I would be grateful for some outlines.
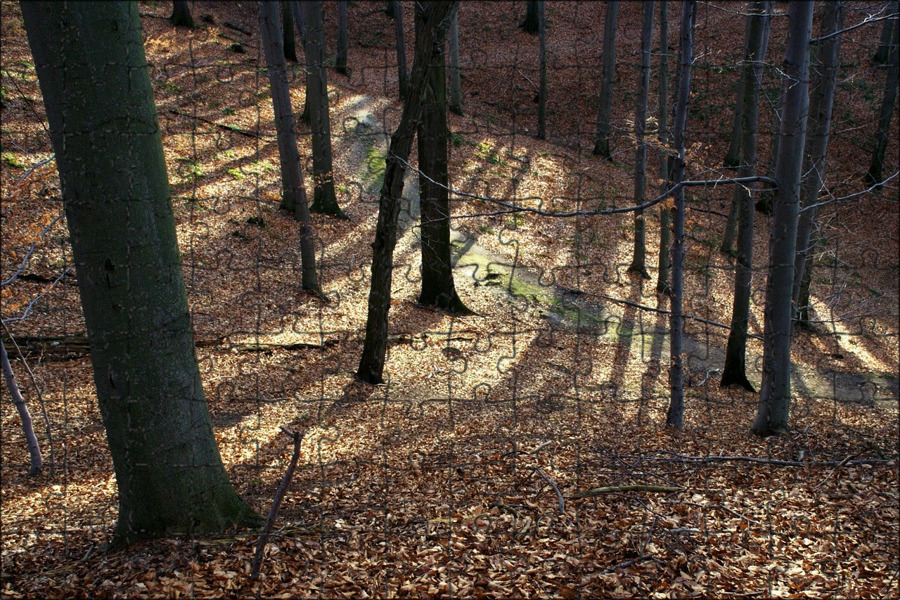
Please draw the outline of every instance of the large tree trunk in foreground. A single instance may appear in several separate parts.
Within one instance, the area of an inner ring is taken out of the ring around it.
[[[883,99],[878,115],[878,127],[872,161],[866,176],[866,181],[872,184],[880,183],[883,177],[882,173],[884,158],[888,141],[888,137],[898,88],[898,67],[900,67],[900,24],[894,23],[892,42],[889,54],[889,64]],[[900,2],[893,2],[892,8],[895,15],[900,11]]]
[[[750,313],[755,211],[753,207],[753,195],[756,184],[735,185],[733,204],[739,215],[739,226],[736,255],[737,261],[734,284],[733,308],[721,386],[738,385],[752,392],[756,392],[746,376],[746,345]],[[749,9],[746,47],[750,73],[743,76],[742,123],[739,177],[751,177],[757,174],[757,131],[759,111],[759,91],[770,26],[771,2],[752,2]]]
[[[312,137],[314,187],[314,198],[310,207],[310,211],[347,218],[339,206],[335,194],[330,126],[330,115],[324,52],[325,39],[321,0],[307,0],[301,3],[305,28],[304,46],[307,64],[307,104],[309,108]]]
[[[259,3],[260,29],[266,62],[274,111],[282,180],[282,195],[281,208],[291,212],[300,225],[301,275],[303,289],[316,293],[320,291],[316,267],[314,239],[307,202],[295,132],[293,114],[287,79],[287,71],[278,23],[278,2],[271,0]]]
[[[660,52],[658,100],[658,113],[659,167],[660,189],[663,193],[669,188],[669,155],[666,147],[669,141],[668,122],[669,90],[668,21],[668,0],[659,0],[660,10],[659,44]],[[670,289],[669,282],[670,265],[671,223],[671,215],[670,208],[664,204],[659,207],[660,235],[658,262],[657,294],[668,293]]]
[[[618,8],[618,0],[612,0],[606,3],[604,34],[604,40],[602,64],[602,76],[598,112],[598,118],[595,139],[595,143],[592,153],[607,159],[611,158],[609,139],[611,128],[610,122],[611,116],[612,93],[615,76],[615,44]]]
[[[651,54],[653,27],[653,11],[655,7],[653,0],[645,0],[642,4],[641,55],[634,124],[634,132],[636,145],[634,181],[634,205],[640,205],[645,201],[646,179],[647,147],[645,137],[650,81]],[[649,279],[650,276],[646,268],[646,230],[643,209],[634,212],[634,237],[633,258],[628,270],[640,274],[642,278]]]
[[[683,362],[682,358],[684,321],[682,312],[683,298],[683,276],[685,249],[685,210],[684,187],[675,192],[675,215],[673,231],[670,331],[670,400],[667,412],[667,427],[680,429],[683,425],[684,407]],[[693,32],[696,15],[696,0],[688,0],[683,3],[681,24],[678,84],[675,115],[673,126],[673,143],[675,153],[672,177],[672,183],[677,184],[684,180],[685,172],[685,133],[690,96],[691,73],[693,58]]]
[[[807,122],[810,30],[813,16],[813,2],[794,2],[789,5],[788,38],[783,71],[791,82],[784,95],[775,179],[778,183],[773,209],[774,213],[770,229],[768,274],[765,305],[763,370],[758,413],[751,432],[762,436],[781,433],[788,430],[791,384],[790,379],[791,303],[801,177]]]
[[[386,160],[384,180],[379,201],[379,211],[373,250],[373,257],[364,347],[356,376],[361,380],[370,383],[382,383],[387,348],[389,308],[390,310],[393,253],[396,243],[400,204],[403,187],[403,178],[423,100],[425,83],[429,68],[429,59],[437,38],[444,39],[440,30],[449,27],[449,17],[458,2],[434,1],[423,7],[422,3],[417,4],[417,19],[422,19],[422,26],[415,29],[422,32],[421,38],[417,37],[409,94],[405,98],[399,126],[392,136],[389,150]]]
[[[840,67],[839,59],[841,35],[835,35],[821,42],[815,54],[818,66],[810,99],[808,132],[806,146],[806,158],[802,172],[805,176],[802,186],[800,202],[801,210],[798,225],[792,299],[795,317],[798,323],[808,323],[809,318],[808,301],[808,284],[806,288],[807,296],[803,298],[804,282],[809,280],[811,266],[810,257],[810,243],[811,233],[815,226],[816,203],[824,182],[827,152],[830,134],[833,104],[837,74]],[[843,26],[844,7],[841,1],[826,2],[821,27],[821,37],[840,31]]]
[[[231,487],[216,445],[197,364],[159,127],[143,43],[137,3],[22,2],[22,12],[44,100],[57,163],[92,360],[97,397],[116,474],[119,502],[116,544],[125,544],[141,538],[219,531],[258,520]]]
[[[447,93],[443,30],[435,32],[435,41],[431,49],[430,68],[426,77],[424,95],[417,135],[420,177],[421,261],[422,288],[418,303],[461,315],[470,313],[458,296],[453,279],[450,238],[450,214],[448,164],[448,152]],[[423,19],[416,19],[417,28],[424,26]],[[417,31],[417,36],[422,36],[422,32]]]

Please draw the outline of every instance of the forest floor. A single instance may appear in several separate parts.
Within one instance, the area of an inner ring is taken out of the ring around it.
[[[472,315],[454,317],[419,306],[417,175],[408,173],[395,262],[387,385],[369,386],[354,380],[365,324],[372,240],[387,143],[400,114],[392,23],[380,3],[350,2],[350,76],[329,72],[336,184],[347,221],[313,214],[325,302],[300,290],[297,224],[279,208],[280,181],[268,81],[258,60],[256,3],[194,2],[197,31],[171,27],[169,2],[140,2],[205,390],[222,456],[240,496],[265,516],[292,452],[281,425],[305,432],[299,466],[278,517],[258,582],[248,576],[258,533],[238,531],[214,537],[186,534],[107,553],[117,514],[116,484],[97,404],[71,256],[55,168],[42,102],[17,3],[2,1],[2,22],[2,256],[0,280],[11,277],[34,242],[35,250],[18,280],[2,290],[2,318],[29,314],[2,332],[49,464],[39,477],[27,477],[27,449],[13,403],[2,402],[2,597],[771,597],[896,597],[900,593],[898,429],[900,221],[896,178],[882,190],[821,207],[812,290],[814,327],[794,335],[791,432],[763,440],[749,434],[759,395],[718,385],[733,295],[733,260],[719,250],[732,192],[726,184],[690,190],[686,277],[686,411],[683,431],[667,430],[669,299],[656,293],[659,211],[647,211],[649,281],[629,273],[634,231],[632,214],[556,218],[506,213],[491,198],[556,212],[634,205],[631,134],[641,4],[621,3],[613,162],[591,156],[602,47],[603,2],[548,3],[549,91],[548,140],[536,140],[537,38],[520,31],[524,2],[464,3],[460,15],[464,116],[451,115],[451,182],[453,197],[455,282]],[[700,3],[688,156],[691,179],[729,177],[721,165],[727,147],[744,25],[734,3]],[[881,25],[873,24],[845,33],[827,180],[830,198],[863,190],[885,71],[871,63]],[[758,212],[747,376],[758,388],[761,378],[764,291],[770,217]],[[764,90],[774,106],[787,19],[775,18]],[[760,161],[768,164],[773,117],[769,107],[760,123]],[[884,3],[849,3],[847,23],[857,23]],[[898,170],[898,135],[895,115],[884,173]],[[294,110],[304,106],[302,66],[294,66]],[[680,5],[670,6],[670,49],[676,51]],[[412,63],[412,3],[405,3],[407,58]],[[333,52],[334,4],[325,3],[329,53]],[[656,147],[650,151],[650,188],[658,190]],[[300,124],[300,156],[310,156],[309,130]]]

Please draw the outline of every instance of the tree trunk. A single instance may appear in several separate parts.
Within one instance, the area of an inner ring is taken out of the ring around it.
[[[278,3],[272,0],[259,2],[260,29],[270,86],[274,112],[281,170],[282,186],[281,208],[291,212],[300,224],[301,280],[303,289],[320,294],[316,265],[314,241],[296,138],[293,113],[287,79],[287,71],[278,23]]]
[[[886,18],[882,24],[882,28],[880,36],[880,44],[878,49],[873,56],[873,62],[882,65],[888,64],[890,56],[893,36],[893,30],[898,18]]]
[[[307,36],[304,22],[303,13],[299,0],[291,0],[289,3],[294,22],[302,45],[304,44]],[[309,103],[309,91],[307,88],[304,93],[304,106],[298,120],[309,126],[310,120]],[[307,63],[306,67],[308,70],[309,66]],[[304,54],[304,60],[306,60],[305,53]]]
[[[173,13],[170,18],[171,23],[176,26],[182,26],[190,28],[195,28],[195,23],[192,16],[189,3],[187,0],[173,0]]]
[[[396,49],[398,65],[398,74],[399,96],[402,101],[405,101],[409,91],[409,83],[407,69],[406,53],[404,36],[403,13],[402,5],[400,0],[395,0],[393,3],[393,14]]]
[[[634,123],[634,129],[636,145],[634,183],[634,205],[640,205],[645,201],[647,150],[645,135],[649,92],[654,9],[654,0],[645,0],[642,4],[641,55]],[[636,210],[634,214],[634,241],[633,258],[628,270],[639,274],[645,279],[651,278],[646,268],[645,220],[643,210]]]
[[[801,317],[808,323],[808,307],[800,304],[804,279],[809,277],[810,236],[815,224],[816,210],[814,206],[823,187],[837,73],[840,67],[840,34],[821,41],[816,53],[817,66],[813,89],[810,95],[809,119],[805,162],[802,171],[805,175],[801,191],[800,203],[802,210],[799,217],[792,295],[795,319],[799,322]],[[820,31],[822,37],[840,31],[843,26],[843,3],[839,1],[826,3]]]
[[[288,3],[282,1],[281,5],[282,19],[282,29],[284,49],[284,58],[293,62],[298,62],[294,33],[294,26],[292,14],[292,10]]]
[[[675,193],[675,214],[673,232],[672,257],[672,277],[670,327],[670,401],[667,413],[667,427],[680,429],[683,425],[684,407],[683,364],[682,356],[683,344],[683,276],[685,249],[685,211],[684,188],[679,188]],[[693,58],[693,32],[696,15],[696,0],[688,0],[683,3],[681,25],[678,85],[673,133],[673,143],[675,153],[671,183],[676,184],[684,180],[685,172],[685,132],[690,96],[691,73]]]
[[[453,13],[449,34],[449,110],[458,115],[463,115],[463,108],[462,110],[463,99],[461,87],[461,78],[459,45],[458,22],[459,6]]]
[[[420,178],[421,262],[422,288],[418,303],[456,314],[470,314],[456,292],[452,271],[450,236],[450,216],[448,159],[447,93],[443,31],[436,32],[429,60],[430,68],[426,77],[423,102],[417,131]],[[417,28],[424,26],[422,19],[416,19]],[[417,30],[417,36],[424,35]]]
[[[774,214],[770,228],[768,274],[765,305],[763,371],[758,413],[752,428],[753,433],[763,436],[787,431],[790,403],[791,290],[793,281],[801,175],[805,141],[808,101],[809,44],[813,12],[813,2],[795,2],[788,5],[788,40],[783,71],[791,82],[784,95],[778,157],[776,163],[777,190],[773,205]]]
[[[546,139],[546,113],[547,91],[547,71],[546,48],[546,33],[545,2],[540,0],[537,3],[538,21],[539,45],[539,69],[540,73],[538,101],[539,102],[538,113],[538,126],[537,139]]]
[[[117,478],[119,508],[114,544],[123,545],[141,538],[220,531],[241,524],[258,523],[258,519],[234,492],[218,452],[196,358],[161,139],[136,3],[112,2],[82,3],[24,2],[21,8],[43,97],[56,158],[91,355],[98,401]]]
[[[660,144],[659,159],[659,177],[661,181],[660,191],[664,192],[668,189],[669,181],[669,156],[666,148],[669,142],[668,122],[669,90],[668,5],[667,0],[659,0],[660,12],[659,41],[660,54],[658,100],[658,139]],[[659,245],[657,294],[669,293],[670,289],[669,285],[671,230],[671,212],[669,207],[664,204],[659,207],[660,231],[660,241]]]
[[[416,40],[410,91],[405,97],[399,126],[392,136],[390,147],[386,160],[384,180],[379,201],[379,211],[373,250],[373,257],[365,339],[357,377],[362,381],[375,384],[382,383],[388,337],[388,319],[390,307],[393,251],[396,244],[400,202],[403,189],[403,178],[423,100],[425,84],[429,69],[429,58],[437,37],[443,38],[441,31],[449,26],[449,17],[458,2],[433,1],[424,6],[422,2],[416,4],[416,18],[422,20],[422,26],[415,28],[423,33]]]
[[[878,128],[872,162],[866,175],[866,181],[871,184],[879,184],[883,178],[882,174],[884,158],[888,141],[888,137],[898,86],[898,65],[900,65],[900,26],[895,25],[892,29],[893,33],[891,48],[889,55],[889,65],[886,80],[883,101],[878,114]],[[894,1],[893,6],[894,15],[900,11],[900,2]]]
[[[743,111],[745,104],[746,87],[748,76],[748,72],[752,72],[751,60],[753,62],[751,39],[751,24],[753,20],[752,8],[745,17],[745,30],[743,59],[741,73],[737,83],[736,98],[729,147],[723,162],[725,167],[736,167],[740,165],[741,139],[743,127]],[[734,203],[732,210],[734,213]]]
[[[345,75],[349,74],[347,65],[348,55],[348,4],[347,0],[340,0],[337,2],[338,14],[338,27],[335,70],[339,73]]]
[[[3,372],[9,392],[20,418],[30,457],[30,467],[28,475],[33,476],[41,473],[43,462],[41,451],[34,429],[32,419],[25,400],[17,384],[8,356],[5,345],[0,340],[0,357]]]
[[[738,385],[752,392],[756,392],[746,376],[746,344],[750,312],[755,213],[753,207],[753,195],[756,184],[735,185],[733,205],[740,216],[736,256],[737,262],[735,275],[732,320],[726,350],[721,386]],[[753,177],[757,172],[757,136],[759,109],[759,92],[770,28],[771,1],[755,1],[749,6],[746,46],[746,57],[749,62],[744,65],[751,71],[743,76],[742,115],[742,126],[739,177]]]
[[[611,159],[609,138],[611,129],[610,123],[613,85],[615,77],[615,43],[618,7],[618,0],[610,0],[606,5],[604,32],[604,38],[601,86],[598,113],[598,119],[593,154],[607,159]]]
[[[539,4],[541,4],[543,0],[526,0],[526,16],[520,26],[526,33],[534,34],[539,32],[540,26],[540,9]]]
[[[304,45],[307,64],[307,104],[309,108],[312,139],[314,188],[314,198],[309,211],[347,218],[339,206],[335,194],[332,158],[329,103],[324,55],[325,38],[322,11],[322,0],[305,0],[301,5],[304,15],[305,32]]]

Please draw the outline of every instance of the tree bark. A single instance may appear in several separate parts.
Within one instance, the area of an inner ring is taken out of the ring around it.
[[[296,51],[296,46],[294,34],[294,26],[291,8],[287,2],[281,2],[282,22],[282,28],[284,51],[284,55],[285,59],[297,63],[298,59]]]
[[[659,0],[660,12],[659,41],[660,54],[658,100],[658,138],[660,146],[659,155],[659,177],[661,181],[660,189],[661,193],[668,189],[669,181],[669,155],[667,149],[669,141],[668,123],[669,89],[668,4],[668,0]],[[658,264],[657,294],[669,293],[670,289],[669,280],[670,266],[671,222],[671,209],[664,204],[659,207],[660,233]]]
[[[422,287],[418,303],[456,314],[471,314],[458,296],[453,279],[450,238],[450,213],[448,163],[447,93],[443,31],[439,29],[436,33],[429,60],[430,68],[426,77],[423,102],[417,131],[420,178],[421,264]],[[425,25],[423,19],[416,19],[417,37],[424,34],[417,29]]]
[[[649,93],[654,10],[655,8],[653,0],[645,0],[642,4],[641,55],[634,123],[634,129],[636,148],[634,174],[634,205],[640,205],[645,201],[646,181],[647,148],[645,137]],[[643,210],[635,210],[634,215],[634,239],[633,258],[628,270],[639,274],[645,279],[651,278],[646,268],[646,243],[645,220]]]
[[[319,294],[320,289],[316,267],[314,236],[311,226],[294,124],[294,119],[287,79],[287,72],[278,20],[278,3],[272,0],[259,2],[260,28],[274,111],[282,180],[282,195],[281,208],[291,212],[300,225],[301,273],[301,282],[303,289]]]
[[[897,18],[883,20],[880,38],[880,43],[877,51],[873,56],[873,62],[877,64],[884,65],[888,64],[890,56],[893,36],[893,31],[894,27],[897,22]]]
[[[741,137],[743,130],[743,112],[745,104],[746,85],[748,78],[748,71],[752,71],[751,61],[753,61],[751,39],[751,26],[753,19],[752,8],[745,17],[744,51],[741,72],[737,85],[735,105],[729,147],[723,162],[725,167],[736,167],[740,165]]]
[[[763,375],[757,416],[751,431],[760,436],[782,433],[788,430],[791,383],[790,379],[791,299],[796,242],[801,174],[806,133],[808,100],[809,49],[811,27],[813,15],[813,3],[795,2],[788,6],[788,38],[783,73],[791,81],[784,95],[776,171],[777,190],[773,205],[774,214],[770,229],[768,276],[766,290],[764,329]]]
[[[433,1],[424,6],[421,2],[416,5],[417,19],[423,19],[421,38],[417,37],[409,94],[405,98],[399,126],[392,136],[390,147],[386,160],[384,181],[379,200],[379,211],[373,250],[373,257],[365,339],[357,376],[362,381],[375,384],[383,382],[388,338],[388,318],[390,309],[393,253],[396,244],[400,202],[403,189],[403,178],[423,100],[426,77],[430,68],[429,61],[436,38],[449,27],[450,16],[458,2]]]
[[[453,14],[449,32],[449,110],[455,114],[459,115],[463,115],[463,108],[462,110],[463,99],[461,87],[461,80],[458,23],[459,6]]]
[[[231,487],[217,448],[197,364],[160,133],[144,49],[137,3],[85,3],[23,2],[21,8],[44,101],[57,164],[91,354],[98,401],[115,470],[119,502],[115,544],[178,533],[219,532],[236,525],[260,522]]]
[[[540,24],[540,9],[539,4],[541,4],[543,0],[526,0],[526,15],[520,26],[526,33],[534,34],[539,32]]]
[[[840,34],[821,41],[816,53],[817,70],[812,92],[810,96],[809,119],[806,147],[806,156],[802,171],[805,175],[801,190],[800,206],[805,209],[799,215],[792,296],[795,320],[799,323],[809,323],[808,296],[805,304],[800,304],[803,283],[810,276],[810,237],[815,225],[816,208],[812,207],[817,201],[824,182],[827,155],[837,74],[840,67]],[[833,1],[825,4],[821,27],[821,37],[840,31],[843,26],[844,7],[841,1]]]
[[[291,13],[302,45],[305,44],[306,35],[306,30],[304,22],[303,13],[301,9],[299,0],[289,0]],[[304,105],[299,118],[300,121],[308,125],[310,123],[309,100],[308,88],[304,93]],[[308,70],[309,66],[307,63],[306,67]],[[304,51],[304,61],[306,59]]]
[[[347,12],[348,8],[348,4],[347,0],[340,0],[337,2],[338,14],[338,26],[336,56],[335,69],[338,73],[345,75],[349,74],[347,65],[348,55],[348,17]]]
[[[322,8],[322,0],[305,0],[301,5],[304,16],[305,31],[304,46],[307,64],[307,104],[309,108],[312,137],[314,187],[314,198],[309,211],[347,218],[338,204],[335,194],[330,125],[330,114],[324,54],[325,41]]]
[[[173,13],[170,18],[171,23],[176,26],[182,26],[190,28],[195,28],[195,23],[192,16],[189,3],[187,0],[173,0]]]
[[[25,437],[30,457],[30,467],[28,475],[33,476],[40,474],[42,470],[43,462],[41,451],[34,429],[32,419],[25,400],[18,386],[9,360],[7,351],[4,343],[0,340],[0,359],[5,380],[14,404],[22,424],[23,433]]]
[[[675,195],[675,215],[673,228],[671,305],[670,324],[670,401],[667,413],[667,427],[680,429],[683,425],[684,407],[683,362],[682,358],[684,321],[682,308],[683,300],[683,274],[685,250],[684,215],[685,211],[684,188],[680,186]],[[693,32],[696,15],[696,0],[687,0],[683,3],[681,23],[678,85],[673,133],[673,142],[675,154],[673,166],[672,183],[677,184],[684,180],[685,172],[685,132],[690,96],[691,73],[693,58]]]
[[[746,376],[746,344],[750,313],[754,231],[753,195],[756,184],[735,185],[733,205],[740,216],[736,256],[737,262],[735,274],[732,319],[726,350],[721,386],[738,385],[752,392],[756,391]],[[743,76],[742,123],[739,177],[753,177],[757,172],[757,136],[759,109],[759,92],[768,40],[771,20],[771,1],[756,1],[749,6],[746,46],[746,57],[749,62],[744,65],[751,71]]]
[[[395,35],[395,39],[398,67],[399,98],[404,102],[409,92],[409,82],[407,70],[406,52],[404,36],[403,13],[402,4],[400,0],[396,0],[388,4],[393,4],[393,15]]]
[[[538,109],[538,126],[537,139],[546,139],[546,114],[547,92],[547,70],[546,47],[546,34],[545,1],[539,0],[537,2],[539,45],[539,69],[540,75],[538,100],[539,104]]]
[[[876,184],[881,182],[883,178],[882,172],[888,137],[898,86],[898,66],[900,66],[900,25],[894,25],[891,47],[889,54],[889,64],[883,99],[878,115],[878,128],[872,162],[866,175],[866,181],[871,184]],[[892,6],[896,15],[900,9],[900,2],[895,1]]]
[[[592,154],[611,160],[610,144],[609,144],[612,95],[615,76],[615,43],[618,8],[618,0],[610,0],[606,5],[604,32],[604,40],[602,66],[602,74],[595,143]]]

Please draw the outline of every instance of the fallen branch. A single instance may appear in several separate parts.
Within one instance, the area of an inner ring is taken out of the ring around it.
[[[596,488],[576,493],[572,498],[583,498],[596,496],[611,493],[641,491],[647,492],[668,493],[673,493],[682,491],[686,488],[665,486],[647,485],[636,484],[634,485],[612,486]]]
[[[556,494],[558,499],[559,506],[559,510],[560,514],[565,514],[565,500],[557,486],[541,469],[535,467],[534,471],[539,475],[552,487]]]
[[[677,462],[700,463],[725,462],[743,462],[786,467],[800,467],[817,466],[832,467],[854,465],[868,465],[884,464],[896,461],[897,457],[886,459],[866,459],[834,461],[794,461],[741,456],[686,456],[677,454],[670,457],[638,456],[624,456],[620,458],[658,462]]]
[[[169,112],[176,115],[197,120],[217,127],[223,130],[253,138],[259,138],[260,136],[256,133],[252,132],[230,125],[224,125],[202,117],[188,114],[182,111],[175,109],[169,109]]]
[[[285,433],[293,438],[294,444],[293,453],[289,465],[277,490],[264,528],[258,539],[256,550],[252,565],[250,578],[254,580],[258,579],[264,548],[267,542],[279,508],[297,466],[299,458],[302,439],[305,433],[295,433],[283,426],[280,429]]]

